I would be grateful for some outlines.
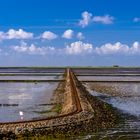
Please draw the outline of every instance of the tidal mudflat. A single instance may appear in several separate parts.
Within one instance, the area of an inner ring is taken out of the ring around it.
[[[121,123],[115,127],[112,128],[107,130],[97,132],[97,133],[86,136],[84,137],[83,135],[83,139],[87,137],[88,139],[92,139],[92,138],[96,139],[105,138],[116,139],[114,138],[125,139],[139,139],[140,137],[140,93],[140,83],[111,83],[113,82],[107,83],[103,82],[101,83],[95,82],[97,83],[85,83],[85,85],[93,96],[95,96],[104,101],[110,104],[119,110],[121,116],[124,120],[125,121]]]

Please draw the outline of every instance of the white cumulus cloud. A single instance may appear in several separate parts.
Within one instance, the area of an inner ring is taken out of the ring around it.
[[[82,13],[82,18],[79,22],[79,25],[83,27],[83,28],[89,25],[89,24],[92,20],[92,13],[90,13],[86,11]]]
[[[67,30],[63,33],[62,37],[68,39],[72,39],[73,35],[74,35],[74,31],[70,29]]]
[[[114,17],[109,15],[99,16],[93,16],[93,14],[86,11],[82,13],[82,18],[79,22],[79,25],[84,28],[85,27],[89,25],[91,23],[95,23],[108,24],[112,24],[113,23],[115,18]]]
[[[53,40],[57,38],[58,36],[54,33],[49,31],[45,31],[41,36],[41,38],[49,40]]]
[[[15,45],[11,46],[11,49],[16,52],[21,53],[27,54],[42,55],[46,55],[51,54],[56,55],[90,55],[102,55],[100,56],[109,55],[124,55],[128,56],[132,55],[140,55],[140,43],[137,41],[135,41],[130,47],[129,45],[118,42],[117,42],[113,44],[111,43],[107,43],[102,45],[98,47],[93,47],[93,44],[89,43],[85,43],[81,41],[77,41],[70,44],[64,47],[60,48],[56,48],[49,46],[38,46],[34,44],[33,43],[29,45],[25,42],[22,41],[19,45]],[[0,51],[5,52],[5,50],[1,48],[0,47]]]
[[[5,38],[5,33],[1,31],[0,32],[0,40],[6,39]]]
[[[27,43],[23,42],[20,43],[22,44],[15,46],[10,47],[15,51],[20,53],[31,54],[44,55],[53,51],[55,51],[55,48],[53,47],[38,47],[33,44],[29,45]]]
[[[76,41],[78,42],[74,42],[69,45],[71,46],[67,46],[66,49],[66,53],[69,54],[74,55],[72,54],[76,55],[80,54],[91,53],[93,49],[93,48],[92,44],[86,43],[80,42],[82,41]]]
[[[112,24],[114,20],[114,17],[113,17],[109,15],[104,15],[106,16],[94,16],[92,20],[94,21],[92,22],[96,22],[104,24]]]
[[[85,38],[82,32],[80,32],[77,34],[77,38],[80,40],[83,40]]]
[[[140,54],[140,43],[136,41],[136,43],[135,41],[130,49],[130,53],[133,54]]]
[[[0,40],[5,40],[8,39],[6,40],[11,39],[29,39],[33,38],[33,33],[27,32],[22,29],[16,30],[12,29],[8,29],[10,30],[6,32],[6,33],[1,31],[0,34]]]
[[[119,42],[118,42],[114,44],[109,43],[105,44],[100,47],[96,47],[95,52],[99,54],[113,54],[117,53],[120,54],[129,52],[129,48],[128,45],[122,44]]]

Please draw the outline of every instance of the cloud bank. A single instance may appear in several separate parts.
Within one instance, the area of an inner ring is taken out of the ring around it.
[[[62,48],[59,48],[47,46],[38,47],[37,45],[32,44],[28,45],[27,43],[23,42],[20,43],[20,45],[11,46],[10,48],[14,51],[18,53],[34,54],[43,55],[49,54],[56,55],[54,54],[65,55],[89,55],[89,54],[94,56],[95,55],[102,55],[100,56],[107,55],[140,55],[140,43],[138,42],[137,41],[132,44],[132,46],[128,46],[128,45],[117,42],[113,44],[109,43],[104,44],[98,47],[94,47],[94,45],[90,43],[85,43],[81,41],[77,41],[69,44]],[[2,48],[1,49],[2,51]]]

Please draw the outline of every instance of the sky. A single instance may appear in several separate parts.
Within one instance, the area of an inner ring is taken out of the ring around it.
[[[114,65],[127,66],[140,66],[140,13],[140,0],[72,0],[68,1],[64,0],[59,1],[57,0],[0,0],[0,66],[110,66]]]

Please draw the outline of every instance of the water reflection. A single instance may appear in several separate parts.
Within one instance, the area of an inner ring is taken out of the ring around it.
[[[0,122],[18,121],[23,120],[27,120],[34,119],[38,118],[45,117],[50,114],[45,113],[43,114],[37,112],[39,111],[44,111],[44,112],[51,109],[52,105],[46,105],[50,103],[50,99],[52,96],[53,90],[57,88],[58,83],[48,83],[44,82],[46,83],[36,83],[38,84],[32,83],[0,83]],[[39,105],[41,104],[44,104],[44,106]]]
[[[107,100],[108,102],[109,103],[113,105],[113,106],[118,108],[123,111],[132,115],[139,116],[140,116],[140,97],[133,97],[135,98],[131,97],[125,97],[123,98],[117,97],[113,98]]]
[[[78,78],[81,82],[82,80],[85,81],[83,80],[88,81],[140,81],[140,76],[78,76]]]
[[[23,119],[23,115],[25,114],[21,111],[19,111],[19,114],[21,118],[22,121]]]
[[[140,107],[139,109],[140,103],[140,83],[100,83],[96,82],[98,83],[93,83],[85,85],[90,87],[90,91],[91,94],[95,96],[97,96],[103,100],[107,102],[117,108],[127,113],[130,113],[132,115],[139,116],[140,114]],[[95,89],[93,90],[91,90],[91,89]]]
[[[63,79],[62,75],[50,76],[49,75],[47,76],[43,75],[45,76],[25,76],[23,75],[17,76],[13,75],[15,76],[0,76],[0,80],[59,80]]]

